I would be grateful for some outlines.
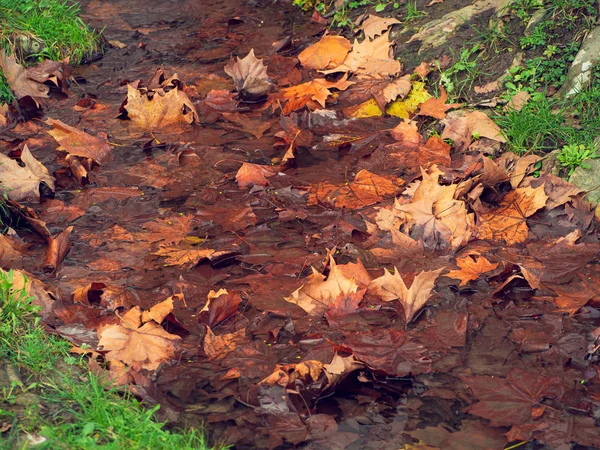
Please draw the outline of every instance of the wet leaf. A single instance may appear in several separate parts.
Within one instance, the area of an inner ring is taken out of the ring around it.
[[[262,166],[255,164],[244,162],[236,174],[236,181],[240,187],[245,187],[254,185],[263,186],[267,186],[271,183],[266,178],[276,175],[277,169],[270,166]]]
[[[457,258],[456,263],[459,266],[460,270],[453,270],[448,272],[445,276],[460,280],[460,286],[466,285],[470,281],[476,280],[484,273],[490,272],[498,267],[498,263],[492,263],[482,256],[468,256],[463,258]]]
[[[99,331],[99,345],[107,352],[105,356],[108,361],[116,360],[139,369],[156,370],[161,363],[171,361],[179,348],[181,337],[166,332],[157,322],[150,321],[140,326],[141,320],[129,315],[121,324],[108,326]]]
[[[527,421],[531,418],[534,408],[542,405],[541,401],[545,399],[560,399],[563,393],[563,387],[559,377],[549,377],[542,374],[524,370],[519,368],[512,368],[506,378],[490,376],[466,376],[462,379],[478,401],[469,409],[470,413],[490,420],[493,426],[505,426],[518,425]]]
[[[317,102],[321,107],[325,108],[326,101],[332,93],[330,89],[345,90],[354,83],[347,80],[347,76],[345,76],[335,82],[330,82],[323,78],[314,79],[311,81],[300,85],[282,89],[281,91],[285,99],[289,99],[282,112],[286,114],[304,107],[311,101]]]
[[[384,275],[374,280],[369,284],[368,291],[374,295],[379,296],[382,300],[387,302],[397,300],[402,304],[404,312],[405,323],[410,323],[416,314],[426,303],[430,296],[436,280],[444,269],[439,269],[434,271],[422,272],[415,277],[410,289],[407,288],[396,267],[393,275],[386,269],[384,269]]]
[[[100,132],[97,138],[76,128],[63,123],[62,121],[49,118],[45,122],[53,127],[48,133],[60,144],[58,150],[64,151],[69,154],[91,159],[98,164],[101,164],[111,152],[111,147],[108,142],[106,134]]]
[[[513,244],[523,242],[527,239],[529,232],[526,219],[545,206],[548,197],[544,191],[544,186],[543,184],[536,188],[529,187],[519,188],[508,193],[497,208],[489,212],[483,213],[478,215],[478,220],[477,233],[481,239],[490,239],[498,241],[503,241],[509,244]]]

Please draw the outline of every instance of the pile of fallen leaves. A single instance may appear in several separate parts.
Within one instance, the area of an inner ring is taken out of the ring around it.
[[[259,60],[254,53],[230,61],[223,70],[233,81],[212,73],[189,85],[159,69],[150,79],[112,88],[123,103],[103,104],[102,99],[82,98],[72,107],[81,117],[74,127],[51,117],[39,126],[20,124],[12,131],[28,137],[1,156],[0,174],[10,212],[30,229],[21,236],[13,229],[0,237],[2,267],[29,271],[24,287],[42,305],[44,322],[75,344],[74,351],[90,354],[90,368],[113,382],[128,385],[140,398],[160,402],[173,420],[180,416],[201,418],[215,438],[243,448],[269,448],[306,442],[327,448],[365,447],[374,439],[384,448],[501,448],[509,442],[534,441],[556,448],[575,442],[586,447],[598,444],[596,420],[600,411],[598,300],[600,281],[596,217],[578,189],[550,173],[539,171],[539,156],[501,153],[504,137],[486,113],[449,103],[444,89],[427,85],[432,63],[424,62],[409,74],[393,56],[388,28],[395,22],[372,16],[362,23],[356,40],[328,34],[293,57],[275,53]],[[33,72],[6,58],[0,63],[17,96],[45,97]],[[42,164],[30,149],[52,147]],[[128,148],[143,147],[146,159],[130,158]]]

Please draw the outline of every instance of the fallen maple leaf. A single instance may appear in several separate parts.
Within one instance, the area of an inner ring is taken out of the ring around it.
[[[338,36],[326,35],[319,41],[303,50],[298,56],[301,65],[309,69],[328,69],[336,67],[342,63],[353,46],[344,36]]]
[[[498,267],[498,263],[492,263],[482,256],[471,257],[471,255],[463,258],[457,258],[456,263],[459,266],[460,270],[453,270],[444,275],[448,277],[460,280],[460,286],[466,285],[470,281],[478,279],[481,274],[491,271]]]
[[[357,292],[358,288],[358,284],[354,275],[350,277],[344,274],[343,267],[336,264],[334,259],[330,255],[330,271],[327,277],[319,273],[316,269],[312,268],[312,273],[309,277],[308,282],[292,293],[291,296],[285,298],[286,301],[296,304],[306,311],[311,316],[318,316],[324,313],[334,301],[341,296],[345,296]]]
[[[330,82],[323,78],[315,79],[305,83],[287,88],[281,90],[283,97],[289,101],[285,106],[283,112],[284,115],[301,108],[305,106],[312,100],[318,102],[324,109],[327,98],[333,93],[329,89],[337,89],[342,91],[346,89],[354,83],[347,80],[347,74],[339,80],[335,82]]]
[[[357,173],[352,182],[341,185],[336,185],[324,182],[310,188],[309,192],[308,205],[322,204],[330,204],[339,208],[348,208],[353,209],[365,207],[379,202],[385,198],[394,196],[397,189],[403,182],[403,180],[384,177],[372,173],[364,169]]]
[[[289,161],[295,158],[295,150],[299,147],[309,147],[313,140],[313,134],[302,126],[306,123],[306,115],[304,115],[293,113],[289,116],[281,116],[280,123],[282,130],[275,134],[275,137],[282,140],[282,142],[276,142],[274,146],[284,145],[288,148],[281,160],[281,164],[285,164]]]
[[[544,183],[535,189],[529,186],[510,191],[504,198],[498,208],[478,215],[478,223],[477,232],[480,239],[490,239],[498,241],[503,241],[508,244],[512,244],[524,242],[529,235],[526,219],[545,206],[548,197],[545,193],[544,188]]]
[[[396,76],[400,73],[402,66],[400,62],[393,58],[393,43],[389,39],[389,32],[385,32],[379,37],[372,40],[366,39],[359,43],[356,39],[351,50],[341,65],[326,71],[321,71],[325,74],[339,72],[351,72],[358,75],[375,77]]]
[[[3,154],[0,154],[0,180],[8,198],[15,201],[19,201],[31,199],[40,200],[40,184],[45,183],[53,192],[55,188],[54,183],[54,179],[49,173],[45,166],[35,159],[25,144],[20,158],[24,165],[23,167],[16,161]]]
[[[98,133],[98,137],[92,136],[76,128],[63,123],[62,121],[48,118],[45,123],[54,127],[47,132],[61,145],[57,149],[73,155],[91,159],[100,165],[111,151],[106,134],[102,133]]]
[[[440,97],[438,98],[431,97],[421,104],[419,106],[419,111],[418,115],[423,115],[433,117],[437,119],[443,119],[446,115],[446,111],[450,109],[457,108],[461,107],[464,104],[447,104],[445,103],[448,97],[446,92],[444,88],[440,84]]]
[[[445,126],[441,138],[452,140],[455,151],[465,151],[471,144],[476,137],[481,138],[487,138],[504,144],[506,141],[500,128],[491,118],[481,111],[452,111],[442,122]]]
[[[399,300],[403,307],[405,322],[407,324],[411,322],[416,314],[425,304],[431,295],[435,282],[444,268],[427,272],[423,271],[415,277],[410,289],[407,288],[401,276],[396,268],[393,276],[387,269],[384,269],[384,275],[372,281],[368,287],[368,292],[379,297],[385,302]]]
[[[242,131],[254,135],[258,140],[263,136],[264,132],[268,130],[272,125],[272,121],[266,120],[262,120],[260,117],[254,120],[245,114],[237,113],[232,113],[225,112],[221,113],[222,117],[231,122],[242,127]]]
[[[190,124],[199,120],[195,107],[185,93],[176,86],[167,92],[156,92],[150,97],[147,92],[141,91],[128,83],[128,91],[126,103],[123,107],[127,112],[127,116],[132,122],[141,127],[151,130],[181,123]]]
[[[245,330],[243,329],[234,333],[230,333],[221,335],[215,335],[209,326],[206,326],[206,332],[203,343],[203,349],[209,360],[216,360],[224,358],[227,354],[236,349],[238,345],[246,341],[247,339]]]
[[[251,163],[244,162],[236,174],[236,181],[240,187],[244,187],[253,185],[262,186],[267,186],[270,184],[267,178],[273,176],[277,173],[277,169],[270,166],[263,166]]]
[[[181,338],[166,331],[154,321],[149,321],[142,325],[141,312],[138,306],[127,312],[123,317],[122,324],[106,326],[98,332],[100,339],[98,345],[108,352],[105,357],[109,361],[117,360],[125,364],[132,366],[137,369],[156,370],[161,363],[171,361],[179,347]]]
[[[471,391],[478,402],[469,409],[469,413],[489,419],[492,426],[508,426],[517,425],[528,422],[537,407],[542,406],[540,402],[546,398],[561,398],[563,391],[562,381],[557,377],[547,377],[541,374],[517,368],[512,368],[505,379],[494,376],[466,376],[461,378]]]
[[[232,56],[229,63],[224,68],[226,74],[232,77],[237,90],[243,100],[256,100],[264,97],[269,91],[272,85],[271,81],[267,74],[267,66],[263,64],[263,60],[256,57],[252,48],[249,53],[241,60],[238,56],[235,62]]]
[[[365,33],[365,37],[372,40],[377,36],[388,30],[392,26],[396,24],[401,24],[401,22],[394,18],[385,18],[373,15],[369,15],[369,16],[366,20],[362,22],[360,29]]]
[[[215,253],[215,249],[199,248],[192,245],[186,247],[168,246],[164,246],[152,254],[166,258],[164,264],[167,266],[181,266],[189,268],[195,266],[202,260],[208,258]]]

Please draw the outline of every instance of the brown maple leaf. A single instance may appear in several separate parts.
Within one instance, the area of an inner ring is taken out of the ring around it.
[[[31,199],[40,200],[40,184],[45,183],[54,192],[54,179],[50,174],[44,165],[34,158],[26,144],[21,153],[22,166],[16,161],[5,155],[0,153],[0,179],[2,183],[2,187],[8,198],[15,201],[19,201]]]
[[[206,323],[209,327],[213,328],[236,313],[242,300],[239,294],[233,292],[229,293],[226,289],[221,289],[216,292],[212,290],[209,293],[207,297],[207,301],[203,308],[196,314],[199,323]]]
[[[184,246],[163,246],[157,251],[153,253],[155,255],[165,257],[164,266],[180,266],[190,268],[198,264],[202,260],[209,258],[215,253],[215,249],[201,248],[194,245],[188,245]]]
[[[446,117],[446,113],[449,109],[458,108],[464,105],[462,104],[447,104],[445,103],[448,97],[446,92],[444,88],[440,84],[440,97],[438,98],[431,97],[424,102],[419,105],[419,111],[418,115],[423,115],[433,117],[437,119],[442,119]]]
[[[102,164],[103,160],[110,154],[111,150],[106,134],[99,132],[97,137],[88,134],[76,128],[63,123],[62,121],[49,118],[45,122],[53,127],[48,133],[61,145],[57,149],[73,155],[91,159],[98,164]]]
[[[153,319],[156,323],[161,324],[164,319],[173,311],[174,305],[173,300],[178,296],[171,296],[165,300],[153,306],[147,311],[143,311],[141,318],[142,322],[148,322]]]
[[[445,125],[441,138],[452,140],[455,151],[465,151],[472,144],[475,135],[481,138],[487,138],[497,142],[504,143],[506,141],[500,128],[491,118],[481,111],[459,111],[454,111],[441,122]]]
[[[495,376],[466,376],[461,378],[471,391],[478,402],[469,409],[469,413],[489,419],[492,426],[508,426],[522,424],[529,420],[545,398],[553,398],[560,399],[563,392],[563,386],[559,377],[547,377],[541,374],[517,368],[512,368],[506,379]]]
[[[98,345],[102,347],[104,351],[109,352],[105,356],[108,361],[116,360],[133,367],[137,369],[156,370],[161,363],[172,360],[180,345],[181,338],[166,331],[154,321],[148,321],[142,325],[142,312],[138,306],[128,311],[122,318],[121,324],[105,326],[99,330],[98,334],[100,338]]]
[[[482,274],[493,270],[498,267],[498,263],[492,263],[483,256],[468,256],[463,258],[457,258],[456,263],[459,266],[460,270],[453,270],[444,275],[448,277],[460,280],[460,286],[466,285],[470,281],[477,280]]]
[[[43,80],[35,80],[30,77],[30,70],[17,63],[15,57],[5,54],[3,50],[0,54],[0,68],[6,78],[8,84],[17,99],[29,96],[35,99],[37,97],[48,97],[49,86],[43,84]]]
[[[246,331],[243,329],[233,333],[229,333],[221,335],[215,335],[210,327],[206,326],[206,334],[203,343],[203,349],[209,360],[218,360],[224,358],[229,353],[237,348],[239,344],[246,342],[248,338],[246,336]]]
[[[345,37],[341,36],[326,35],[319,41],[303,50],[298,56],[301,64],[306,68],[319,70],[324,69],[328,69],[336,67],[342,63],[353,46]]]
[[[477,232],[480,239],[489,239],[499,241],[503,241],[509,244],[521,243],[527,239],[529,232],[526,222],[526,219],[545,206],[548,197],[545,193],[544,188],[544,184],[541,185],[535,189],[529,186],[510,191],[503,199],[498,208],[478,215],[478,221]]]
[[[263,60],[256,58],[253,48],[242,60],[238,56],[235,61],[232,56],[229,62],[224,69],[226,74],[232,77],[237,90],[240,94],[240,97],[245,100],[256,100],[265,97],[272,87],[271,81],[267,74],[267,66],[263,64]]]
[[[332,93],[330,89],[345,90],[354,83],[347,80],[347,74],[339,80],[335,82],[328,81],[324,78],[314,79],[305,83],[287,88],[281,90],[284,98],[288,100],[283,110],[284,115],[306,106],[309,102],[314,101],[318,103],[321,107],[325,108],[326,100]]]
[[[416,314],[425,304],[431,295],[435,282],[444,268],[427,272],[423,271],[415,277],[410,289],[407,288],[396,267],[393,275],[386,269],[384,269],[384,275],[372,281],[368,287],[368,292],[379,297],[384,301],[391,301],[398,300],[403,306],[405,322],[407,324],[411,322]]]
[[[389,39],[389,32],[385,32],[379,37],[372,40],[366,39],[359,43],[358,40],[355,40],[351,51],[347,56],[342,64],[333,69],[322,71],[325,74],[337,72],[351,72],[358,75],[375,77],[396,76],[400,73],[402,66],[400,62],[393,58],[393,43]]]

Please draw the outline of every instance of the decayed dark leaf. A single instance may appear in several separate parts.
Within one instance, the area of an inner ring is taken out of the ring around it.
[[[563,387],[560,378],[548,376],[518,368],[512,368],[506,378],[483,376],[466,376],[462,379],[478,401],[469,409],[470,413],[490,420],[493,426],[507,426],[518,425],[527,421],[531,418],[536,408],[543,407],[542,399],[554,399],[559,400],[563,393]]]
[[[203,308],[197,313],[197,320],[202,323],[206,323],[211,328],[213,328],[236,313],[242,300],[238,293],[230,293],[225,289],[221,289],[216,292],[211,290],[208,295],[207,301]]]

